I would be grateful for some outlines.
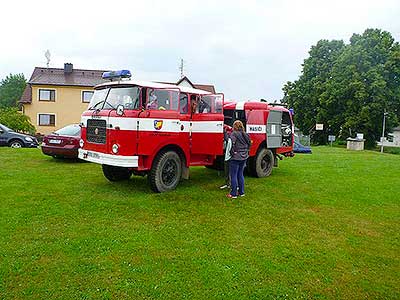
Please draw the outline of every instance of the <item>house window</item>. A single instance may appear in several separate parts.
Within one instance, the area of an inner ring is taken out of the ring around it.
[[[55,126],[55,114],[38,114],[38,125],[41,126]]]
[[[90,103],[91,100],[94,93],[94,91],[82,91],[82,102],[85,103]]]
[[[55,90],[45,89],[39,89],[39,101],[55,101]]]

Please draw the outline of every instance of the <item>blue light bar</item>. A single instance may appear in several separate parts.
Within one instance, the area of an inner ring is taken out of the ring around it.
[[[104,72],[102,75],[103,80],[104,79],[108,79],[112,80],[116,78],[130,78],[131,76],[131,72],[128,70],[120,70],[116,71]]]

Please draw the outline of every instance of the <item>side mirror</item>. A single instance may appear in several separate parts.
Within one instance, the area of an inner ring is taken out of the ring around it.
[[[120,116],[124,114],[124,106],[121,104],[119,104],[116,109],[116,112],[118,116]]]

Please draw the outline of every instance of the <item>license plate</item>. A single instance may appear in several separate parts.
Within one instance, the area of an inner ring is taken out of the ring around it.
[[[87,152],[87,156],[90,157],[98,159],[100,158],[99,154],[91,152]]]
[[[51,139],[50,138],[49,143],[56,144],[61,144],[62,141],[58,139]]]

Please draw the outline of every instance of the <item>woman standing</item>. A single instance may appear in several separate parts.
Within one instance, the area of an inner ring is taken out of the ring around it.
[[[231,192],[226,196],[229,198],[237,198],[237,196],[244,196],[244,174],[243,174],[246,161],[249,156],[249,152],[251,141],[249,135],[245,132],[243,124],[240,120],[236,120],[233,125],[233,131],[230,137],[232,142],[231,157],[230,164]]]

